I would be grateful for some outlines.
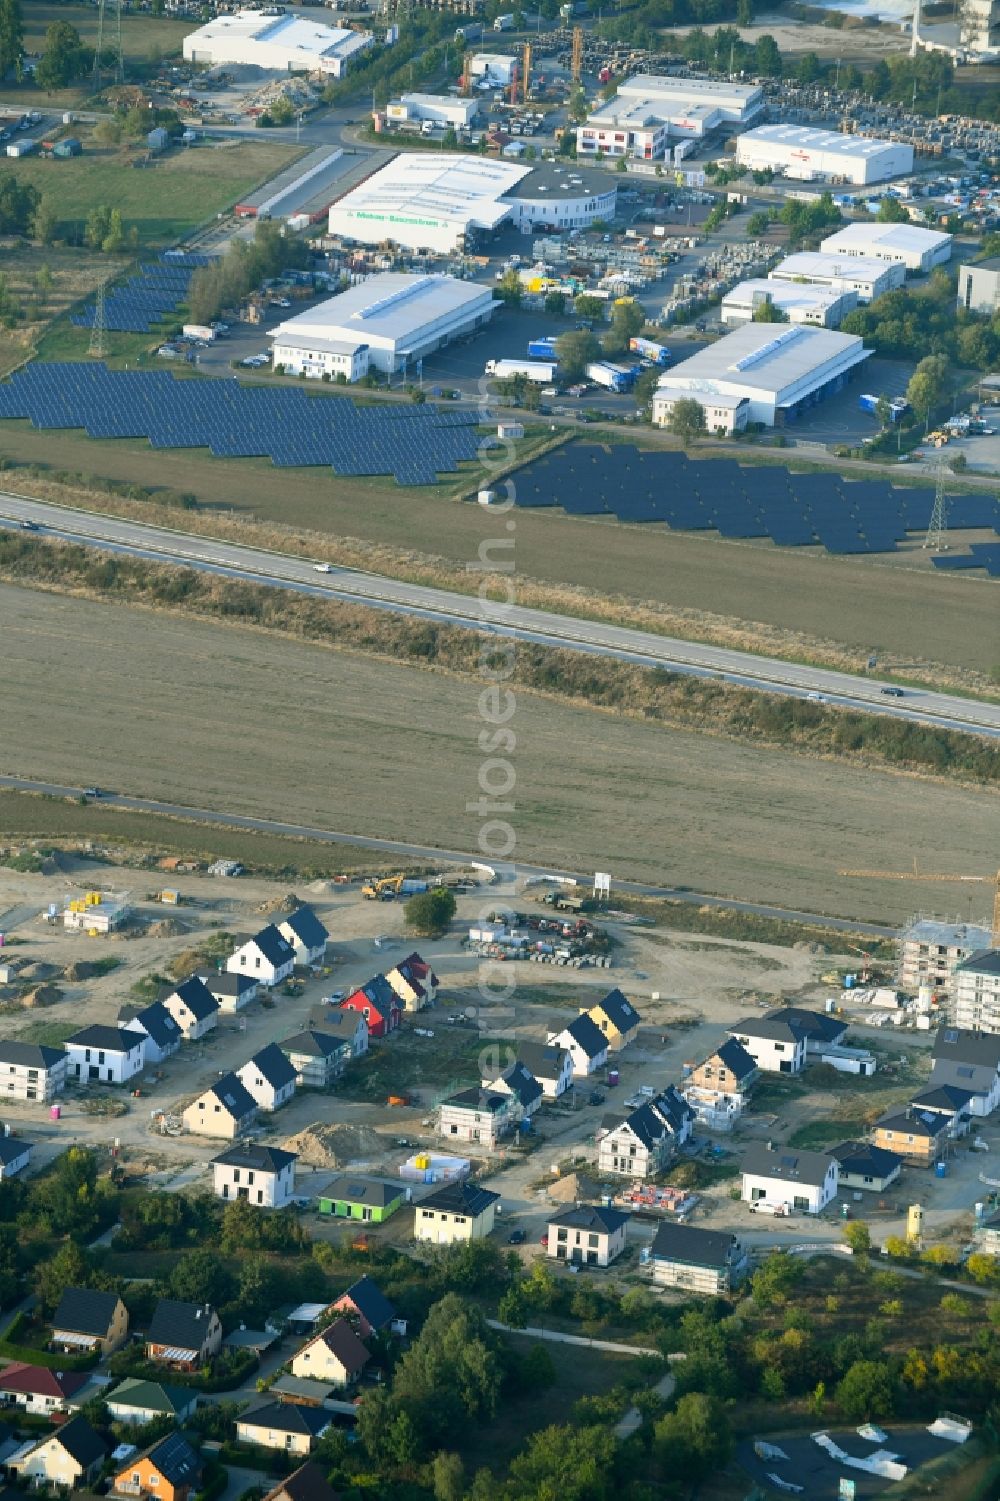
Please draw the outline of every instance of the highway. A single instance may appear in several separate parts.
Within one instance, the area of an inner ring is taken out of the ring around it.
[[[54,505],[8,492],[0,492],[0,525],[19,527],[27,520],[37,529],[37,534],[289,590],[387,610],[499,636],[575,650],[801,698],[817,697],[834,705],[875,712],[928,725],[1000,738],[1000,705],[926,690],[906,689],[903,699],[882,695],[883,681],[608,624],[524,607],[479,602],[477,597],[334,566],[322,574],[311,561],[183,532]],[[496,515],[493,524],[498,533],[515,524]]]
[[[472,852],[386,840],[340,831],[335,831],[131,796],[102,788],[100,792],[100,805],[131,812],[150,813],[185,819],[193,822],[366,849],[375,853],[396,855],[423,862],[445,861],[467,866],[483,859],[481,852]],[[779,920],[818,924],[834,930],[876,938],[894,939],[899,935],[895,928],[732,899],[682,888],[672,888],[615,880],[615,894],[660,897],[696,906],[706,906]],[[86,789],[0,773],[0,788],[78,799]],[[579,879],[589,888],[589,878],[549,867],[518,865],[515,872],[520,881],[539,876]],[[504,895],[512,897],[514,893],[508,888]]]

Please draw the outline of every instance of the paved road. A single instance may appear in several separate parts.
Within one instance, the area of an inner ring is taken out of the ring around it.
[[[101,802],[128,811],[164,814],[202,823],[339,844],[407,857],[424,862],[441,860],[466,865],[481,860],[481,854],[393,841],[341,831],[334,831],[141,798],[102,789]],[[696,906],[704,906],[782,920],[820,924],[833,930],[877,938],[897,939],[899,932],[895,928],[802,911],[740,901],[684,888],[672,888],[615,880],[615,894],[661,897]],[[0,787],[64,797],[79,797],[84,789],[10,774],[0,774]],[[576,878],[587,888],[590,879],[576,873],[535,866],[517,866],[517,877],[548,876]]]
[[[28,519],[45,535],[307,594],[328,597],[524,641],[562,647],[801,698],[817,696],[830,703],[951,729],[968,730],[1000,739],[1000,706],[930,691],[906,690],[906,700],[881,695],[882,681],[814,667],[529,608],[480,602],[472,596],[333,566],[323,575],[307,560],[56,505],[0,491],[0,524],[17,525]]]

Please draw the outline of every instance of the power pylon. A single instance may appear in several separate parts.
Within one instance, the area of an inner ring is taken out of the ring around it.
[[[108,0],[99,0],[98,9],[98,25],[93,70],[93,85],[95,93],[100,90],[102,76],[102,58],[105,36],[105,19]],[[122,38],[121,0],[111,0],[114,10],[114,47],[115,51],[114,74],[114,83],[121,84],[124,80],[124,70]]]
[[[101,359],[105,358],[108,353],[106,310],[105,301],[106,283],[103,279],[99,284],[97,289],[93,322],[88,352],[90,356]]]
[[[945,470],[943,461],[939,460],[936,472],[936,483],[935,498],[923,548],[938,551],[947,550],[948,501],[945,491]]]

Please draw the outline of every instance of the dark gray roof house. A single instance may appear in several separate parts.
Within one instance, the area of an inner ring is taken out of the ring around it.
[[[297,1076],[296,1071],[278,1044],[271,1043],[254,1055],[250,1061],[273,1089],[280,1090],[295,1082]]]
[[[342,1053],[348,1045],[345,1037],[323,1031],[316,1027],[310,1027],[288,1038],[279,1045],[285,1056],[294,1055],[326,1058]],[[337,1014],[346,1017],[346,1012]]]
[[[269,963],[279,969],[294,957],[294,951],[288,941],[274,924],[268,924],[254,935],[253,940]]]
[[[396,1317],[396,1309],[370,1276],[365,1275],[353,1284],[336,1302],[335,1306],[341,1308],[346,1299],[372,1330],[379,1331],[389,1326]]]
[[[932,1087],[944,1085],[966,1090],[975,1097],[971,1103],[971,1113],[979,1115],[990,1114],[1000,1100],[1000,1036],[968,1031],[946,1026],[939,1029],[932,1050],[933,1063],[930,1081]]]
[[[517,1060],[503,1071],[496,1083],[502,1083],[524,1111],[529,1112],[535,1108],[544,1096],[541,1085],[528,1068],[521,1060]],[[484,1080],[484,1084],[491,1082]]]
[[[1000,949],[986,949],[977,951],[955,966],[954,974],[970,973],[994,976],[1000,976]]]
[[[329,1426],[332,1417],[329,1412],[293,1403],[271,1402],[249,1412],[242,1413],[237,1420],[239,1425],[247,1425],[251,1427],[318,1439]]]
[[[202,970],[198,972],[198,977],[215,998],[223,997],[239,1002],[249,993],[255,992],[258,988],[258,981],[252,976],[236,972],[223,971],[219,972]]]
[[[714,1054],[734,1076],[739,1083],[751,1078],[758,1072],[758,1064],[736,1038],[730,1036],[716,1049]]]
[[[212,1159],[213,1164],[243,1168],[270,1173],[280,1173],[286,1167],[297,1160],[297,1154],[279,1148],[261,1144],[247,1144],[232,1147]]]
[[[112,1323],[120,1300],[116,1293],[93,1289],[72,1287],[64,1289],[52,1321],[53,1329],[95,1337],[106,1338]]]
[[[742,1160],[741,1169],[744,1174],[775,1179],[783,1182],[800,1183],[813,1187],[822,1187],[826,1182],[833,1158],[831,1154],[814,1151],[794,1149],[786,1146],[771,1151],[765,1144],[751,1144],[747,1149]]]
[[[838,1162],[840,1180],[847,1186],[865,1186],[878,1191],[895,1181],[899,1176],[904,1160],[896,1153],[864,1141],[845,1141],[830,1149],[830,1153]]]
[[[125,1005],[120,1009],[118,1019],[120,1028],[129,1028],[145,1033],[161,1053],[176,1050],[182,1039],[181,1029],[162,1003],[156,1001],[140,1009]]]
[[[217,1015],[220,1006],[206,984],[198,975],[192,975],[179,985],[163,988],[159,998],[164,1001],[173,995],[177,995],[197,1021],[203,1021]]]
[[[49,1070],[65,1062],[65,1053],[62,1048],[5,1040],[0,1040],[0,1065],[10,1065],[16,1067],[36,1068],[42,1070]]]
[[[650,1253],[653,1260],[665,1260],[715,1270],[723,1270],[730,1265],[739,1242],[735,1234],[728,1231],[714,1231],[681,1223],[663,1222],[657,1227]]]
[[[128,1053],[143,1045],[143,1033],[129,1029],[98,1024],[85,1027],[66,1039],[67,1045],[72,1045],[116,1053]]]
[[[310,1460],[300,1467],[268,1493],[263,1501],[339,1501],[338,1495],[327,1482],[325,1469]]]
[[[610,1207],[583,1204],[575,1206],[548,1216],[547,1224],[599,1234],[613,1235],[632,1218],[629,1213],[617,1210]]]
[[[805,1008],[791,1006],[776,1009],[765,1014],[765,1021],[785,1022],[799,1030],[813,1048],[823,1044],[832,1044],[840,1041],[848,1029],[848,1023],[828,1013],[818,1012]]]
[[[147,1333],[147,1343],[187,1352],[199,1352],[204,1345],[208,1328],[219,1317],[211,1306],[161,1298],[155,1309]]]
[[[567,1055],[564,1049],[558,1046],[527,1041],[522,1041],[517,1044],[518,1061],[522,1063],[536,1080],[541,1081],[557,1082],[562,1076]]]
[[[431,1209],[440,1213],[453,1213],[466,1217],[476,1218],[500,1198],[499,1194],[466,1180],[447,1182],[420,1201],[419,1209]]]
[[[282,926],[290,930],[306,950],[315,949],[325,945],[329,938],[329,932],[310,907],[304,905],[282,920]]]
[[[608,1039],[587,1012],[582,1012],[556,1035],[561,1036],[568,1035],[589,1059],[597,1058],[608,1051]]]
[[[952,1117],[964,1112],[968,1115],[968,1107],[974,1097],[972,1091],[949,1085],[940,1085],[926,1090],[911,1099],[910,1104],[913,1109],[938,1113]]]
[[[85,1471],[102,1462],[107,1452],[105,1442],[82,1416],[75,1416],[61,1426],[56,1433],[57,1440],[67,1453]]]

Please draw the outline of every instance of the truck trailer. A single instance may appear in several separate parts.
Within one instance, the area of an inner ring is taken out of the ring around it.
[[[509,359],[489,360],[485,367],[485,374],[498,379],[510,379],[521,376],[532,382],[548,386],[556,379],[559,365],[555,362],[547,362]]]
[[[592,363],[586,366],[585,374],[587,379],[614,392],[626,392],[634,383],[637,374],[633,368],[601,361]]]
[[[211,325],[183,324],[182,329],[183,338],[201,342],[212,342],[216,337],[216,331]]]
[[[527,348],[528,358],[552,361],[556,360],[556,342],[557,336],[553,335],[529,341]]]
[[[664,346],[656,342],[639,336],[630,338],[629,351],[658,365],[665,366],[670,362],[671,356],[669,350]]]

